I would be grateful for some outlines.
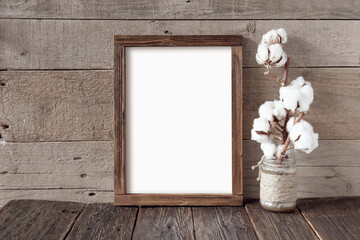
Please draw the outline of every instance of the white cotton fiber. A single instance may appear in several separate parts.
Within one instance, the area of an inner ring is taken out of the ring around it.
[[[263,35],[261,43],[264,43],[270,45],[275,43],[279,43],[280,42],[280,38],[276,30],[270,30],[270,31]]]
[[[257,63],[261,65],[265,64],[265,63],[268,59],[268,45],[266,44],[259,44],[257,51],[256,57]]]
[[[263,152],[265,157],[268,159],[274,158],[273,157],[276,151],[276,145],[270,142],[265,142],[260,144],[262,145],[260,146]]]
[[[302,87],[305,83],[305,81],[303,77],[301,76],[298,77],[290,83],[291,86],[300,87]]]
[[[291,117],[291,119],[290,117],[286,125],[287,132],[290,132],[294,124],[295,119],[293,118],[295,117]]]
[[[280,99],[283,101],[284,105],[284,107],[288,110],[292,110],[290,111],[294,112],[298,105],[298,102],[301,96],[300,88],[299,87],[288,85],[290,86],[282,87],[281,87],[279,91],[280,95]]]
[[[305,85],[300,89],[301,95],[301,96],[299,100],[299,106],[298,110],[301,112],[305,112],[309,110],[310,106],[312,103],[314,98],[314,94],[313,89],[311,86],[312,85]]]
[[[282,101],[274,100],[273,103],[273,108],[272,113],[274,117],[278,120],[280,120],[286,116],[286,111],[284,107],[284,103]]]
[[[303,132],[308,131],[313,132],[313,128],[311,124],[304,120],[301,120],[301,121],[293,125],[293,126],[290,131],[290,140],[294,142],[295,141],[296,141]]]
[[[318,147],[318,134],[313,132],[314,131],[307,130],[302,132],[298,140],[295,141],[294,144],[295,149],[301,150],[308,154]]]
[[[256,133],[256,131],[257,130],[253,129],[251,131],[251,140],[257,141],[258,143],[262,143],[271,141],[272,137],[273,138],[270,134],[270,136]]]
[[[279,61],[282,56],[283,50],[280,44],[273,44],[268,47],[269,51],[269,59],[272,64],[274,64]]]
[[[299,105],[299,106],[298,110],[301,112],[305,112],[309,110],[310,106],[313,101],[314,97],[313,88],[311,87],[311,83],[304,80],[305,79],[301,76],[291,82],[291,86],[300,88],[300,97],[298,101]]]
[[[281,56],[281,60],[279,62],[275,64],[275,67],[280,67],[284,66],[287,61],[287,54],[283,51]]]
[[[275,119],[273,119],[273,114],[274,102],[272,101],[266,101],[266,102],[262,104],[259,108],[259,116],[262,118],[267,120],[271,122]]]
[[[255,131],[259,131],[267,133],[270,129],[270,125],[267,119],[261,118],[256,118],[255,120],[254,118],[253,124],[253,128]]]
[[[281,42],[279,43],[284,44],[287,42],[287,35],[286,31],[282,28],[280,28],[276,30],[277,34],[280,36],[281,40]]]

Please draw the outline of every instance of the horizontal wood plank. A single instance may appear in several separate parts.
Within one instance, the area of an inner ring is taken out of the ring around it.
[[[122,194],[115,194],[115,205],[126,206],[190,206],[243,206],[243,195],[219,194]]]
[[[21,200],[15,200],[8,203],[5,207],[0,210],[0,239],[64,239],[74,223],[77,217],[81,212],[85,205],[78,203],[44,201]]]
[[[102,203],[98,204],[90,204],[86,206],[78,218],[66,239],[69,240],[77,240],[84,239],[82,240],[95,239],[115,239],[113,240],[131,239],[132,233],[134,228],[137,215],[138,211],[138,207],[122,207],[120,208],[115,206],[111,203]]]
[[[7,141],[47,141],[88,140],[113,140],[113,71],[43,71],[19,72],[0,72],[0,80],[5,86],[0,87],[0,101],[4,104],[0,109],[0,121],[10,126],[1,133]]]
[[[360,101],[360,73],[360,69],[343,68],[321,69],[308,68],[300,69],[289,69],[289,80],[295,79],[299,76],[303,76],[306,81],[310,81],[314,90],[314,101],[304,119],[310,122],[314,127],[315,132],[319,133],[320,139],[360,139],[359,134],[353,129],[360,129],[360,104],[354,104]],[[244,139],[251,139],[250,131],[252,127],[253,119],[258,117],[258,110],[260,105],[264,102],[279,99],[279,84],[274,80],[269,77],[264,75],[262,69],[244,69]],[[273,70],[273,73],[281,78],[283,70]]]
[[[234,239],[256,239],[255,232],[245,209],[246,208],[240,207],[192,207],[194,224],[195,235],[196,239],[201,240],[211,240]]]
[[[93,202],[113,202],[113,141],[91,141],[89,142],[71,142],[63,143],[59,142],[25,143],[9,143],[4,147],[0,145],[0,154],[3,158],[0,162],[0,206],[12,199],[46,199],[68,201]],[[310,155],[300,153],[297,158],[299,180],[298,187],[298,198],[319,197],[352,196],[360,196],[360,177],[358,173],[360,169],[360,162],[357,158],[360,154],[360,141],[356,140],[340,141],[320,140],[320,146]],[[256,180],[257,170],[252,171],[251,166],[256,164],[262,155],[259,146],[256,142],[246,140],[244,144],[244,198],[259,198],[259,184]]]
[[[0,71],[0,82],[4,84],[0,89],[0,100],[3,104],[0,110],[0,121],[6,124],[10,127],[1,131],[6,140],[14,142],[97,140],[113,140],[113,71],[90,70],[83,71]],[[312,123],[316,132],[320,133],[320,139],[360,139],[360,132],[353,129],[360,129],[360,104],[353,104],[360,101],[360,81],[360,68],[306,68],[302,69],[294,68],[290,70],[290,79],[295,79],[298,75],[303,75],[307,81],[311,81],[315,91],[315,100],[305,119]],[[243,72],[244,108],[244,139],[250,139],[250,131],[253,119],[258,117],[257,110],[261,103],[267,100],[277,99],[279,85],[274,81],[263,75],[265,69],[259,68],[254,69],[245,68]],[[280,76],[282,70],[274,71]]]
[[[132,239],[137,240],[148,240],[157,239],[161,240],[170,239],[177,240],[186,239],[193,240],[194,238],[193,231],[194,233],[193,224],[192,213],[190,207],[160,207],[152,208],[147,207],[139,209],[137,220],[133,234]]]
[[[133,21],[89,20],[70,21],[66,20],[38,20],[16,19],[0,19],[0,31],[2,35],[0,41],[0,69],[113,69],[113,47],[114,35],[215,35],[244,35],[244,67],[258,67],[255,58],[255,54],[262,35],[273,28],[283,27],[287,30],[289,38],[286,48],[287,53],[293,55],[292,67],[354,66],[359,67],[360,46],[356,40],[360,38],[360,21],[303,21],[299,20],[293,21],[282,20],[278,21],[265,21],[261,20],[251,21],[241,20],[227,21],[147,21],[143,20]]]
[[[24,188],[22,189],[0,190],[0,207],[3,206],[11,200],[16,199],[22,199],[43,200],[62,201],[88,203],[113,203],[114,193],[113,191],[102,190],[82,189],[60,189],[62,188],[54,189],[40,189]]]
[[[0,17],[7,18],[52,18],[57,19],[61,18],[74,19],[359,19],[359,12],[360,6],[358,1],[354,0],[346,0],[342,1],[330,0],[320,0],[316,1],[306,0],[300,2],[292,0],[288,1],[282,0],[272,0],[256,2],[252,0],[239,1],[225,0],[201,0],[195,1],[191,0],[183,1],[169,0],[151,1],[147,0],[129,1],[108,1],[94,0],[90,2],[83,0],[67,0],[63,1],[49,0],[36,0],[32,1],[20,0],[15,1],[11,0],[2,0],[0,6]]]
[[[10,143],[5,146],[0,146],[0,153],[1,157],[0,166],[0,189],[15,189],[13,188],[24,189],[29,188],[36,189],[73,188],[77,189],[108,190],[113,190],[113,142],[80,142],[68,143],[65,142],[61,143],[41,143],[43,144],[34,143],[14,144]]]
[[[247,203],[245,207],[248,213],[252,223],[254,227],[258,238],[262,240],[271,239],[312,239],[318,239],[311,228],[297,209],[291,213],[287,213],[271,212],[263,209],[258,202],[253,203]]]
[[[320,239],[335,239],[339,240],[344,239],[358,239],[360,235],[360,229],[359,225],[360,221],[360,198],[340,198],[336,199],[309,199],[299,200],[298,207],[301,213]]]

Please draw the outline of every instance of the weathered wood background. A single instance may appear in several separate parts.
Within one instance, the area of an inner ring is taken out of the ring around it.
[[[290,74],[291,79],[301,75],[313,83],[315,90],[315,101],[307,119],[312,122],[320,137],[320,147],[310,155],[300,154],[298,158],[299,185],[298,197],[359,196],[360,190],[360,4],[358,0],[281,1],[273,0],[263,1],[247,0],[243,1],[215,0],[150,1],[146,0],[133,1],[37,0],[2,0],[0,7],[0,121],[8,125],[1,133],[9,143],[5,146],[0,146],[0,206],[12,199],[29,198],[92,202],[113,202],[113,35],[130,34],[242,34],[244,38],[244,163],[245,197],[258,197],[257,173],[249,168],[259,160],[261,154],[258,144],[250,141],[249,129],[261,102],[278,97],[277,84],[263,75],[264,69],[256,64],[254,55],[262,34],[273,28],[284,27],[290,36],[286,49],[293,57]]]

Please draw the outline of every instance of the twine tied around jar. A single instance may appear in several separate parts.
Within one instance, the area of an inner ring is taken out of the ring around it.
[[[261,164],[262,166],[264,159],[265,161],[265,157],[264,154],[261,158],[261,160],[255,165],[251,167],[252,170],[256,169],[258,167],[259,170],[258,173],[257,181],[260,181],[261,179]]]

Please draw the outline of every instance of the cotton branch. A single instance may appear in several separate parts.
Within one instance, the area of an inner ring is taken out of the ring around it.
[[[279,157],[279,162],[281,163],[282,160],[285,156],[286,151],[288,150],[288,146],[290,142],[290,136],[288,135],[284,145],[284,147]],[[301,112],[301,114],[295,122],[294,125],[302,120],[305,115],[304,111],[302,114]]]
[[[274,79],[283,86],[286,86],[287,84],[288,79],[288,75],[290,64],[290,54],[287,58],[287,62],[285,63],[284,70],[283,79],[278,78],[277,76],[270,72],[270,66],[267,67],[268,71],[263,74],[268,76]]]

